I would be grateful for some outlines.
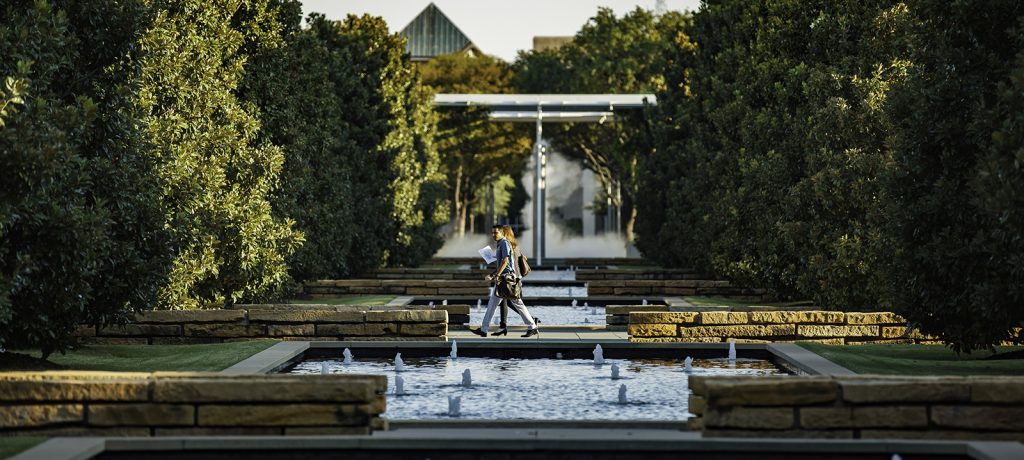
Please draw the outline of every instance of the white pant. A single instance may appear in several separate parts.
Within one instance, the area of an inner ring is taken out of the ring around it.
[[[529,329],[536,329],[537,325],[534,323],[533,318],[521,298],[514,299],[503,299],[508,301],[510,306],[515,312],[519,314]],[[491,287],[488,305],[480,330],[486,333],[487,332],[496,308],[502,299],[495,294],[495,288]]]

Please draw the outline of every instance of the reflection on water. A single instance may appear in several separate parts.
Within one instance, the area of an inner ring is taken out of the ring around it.
[[[386,375],[389,381],[386,417],[393,419],[447,419],[447,396],[461,396],[461,419],[616,420],[684,420],[692,415],[687,412],[688,374],[683,371],[683,360],[645,359],[606,359],[604,365],[596,365],[590,360],[464,358],[404,358],[404,371],[396,374],[392,359],[359,359],[358,352],[355,361],[346,367],[340,360],[326,360],[331,373],[346,373]],[[693,375],[775,375],[783,373],[767,361],[742,359],[731,364],[724,359],[693,360]],[[320,374],[323,360],[301,362],[289,372],[299,374]],[[405,395],[394,396],[395,375],[403,376]],[[627,405],[618,404],[618,391],[621,384],[627,385]],[[473,387],[461,387],[463,371],[471,369]],[[611,364],[619,365],[622,378],[615,380],[611,378]]]

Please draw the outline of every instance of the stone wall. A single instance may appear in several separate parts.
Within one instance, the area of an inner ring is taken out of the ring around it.
[[[90,344],[191,344],[260,339],[328,341],[344,340],[415,341],[445,341],[447,336],[448,312],[444,310],[371,310],[358,306],[297,306],[288,304],[286,309],[279,305],[249,305],[247,309],[172,311],[153,311],[141,313],[129,325],[98,328],[91,326],[81,326],[77,332],[80,342]],[[467,321],[469,306],[465,306]]]
[[[147,436],[367,434],[386,427],[379,415],[385,411],[386,377],[354,374],[292,376],[284,375],[232,376],[209,373],[128,373],[73,371],[51,371],[47,372],[0,372],[0,436]]]
[[[578,269],[576,272],[576,280],[589,281],[614,280],[697,280],[707,278],[703,275],[698,274],[691,270],[669,269],[653,269],[649,270],[645,269],[637,270],[609,269]]]
[[[746,288],[734,286],[728,281],[714,280],[671,279],[664,280],[645,279],[606,279],[587,282],[588,295],[665,295],[669,296],[690,295],[725,297],[741,300],[756,301],[763,301],[766,293],[765,289]]]
[[[394,295],[421,296],[442,296],[446,295],[457,296],[473,295],[485,298],[489,295],[490,283],[481,277],[469,280],[435,279],[364,279],[326,280],[307,282],[304,286],[304,293],[314,298],[336,297],[343,295],[389,294]]]
[[[1024,440],[1024,377],[909,377],[865,376],[809,377],[805,376],[751,377],[712,377],[690,376],[690,409],[697,417],[690,420],[690,428],[702,430],[705,437],[863,438]]]
[[[614,331],[627,331],[631,312],[666,312],[670,311],[670,307],[666,305],[607,305],[605,308],[607,329]]]
[[[808,341],[832,344],[883,343],[939,343],[936,338],[923,335],[915,330],[908,331],[905,319],[893,313],[882,312],[790,311],[688,311],[642,312],[633,311],[629,313],[628,333],[632,342],[721,342],[735,339],[740,342],[781,342]]]
[[[481,269],[477,268],[467,269],[420,268],[384,268],[367,274],[368,277],[380,279],[425,279],[448,280],[480,280],[493,271],[492,269]]]

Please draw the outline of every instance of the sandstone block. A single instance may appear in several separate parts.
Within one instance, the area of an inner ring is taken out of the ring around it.
[[[399,325],[399,334],[403,336],[443,336],[447,334],[447,323],[403,323]]]
[[[229,338],[266,336],[266,325],[249,324],[247,325],[237,324],[185,324],[185,335],[195,337],[214,337]]]
[[[104,327],[99,330],[98,335],[105,336],[180,336],[182,333],[182,327],[178,325],[160,324],[126,324],[128,325],[110,326]]]
[[[470,305],[435,305],[433,309],[439,311],[447,311],[449,316],[457,314],[464,315],[470,315]]]
[[[649,287],[616,287],[611,289],[614,295],[651,295],[654,291]]]
[[[703,418],[706,429],[729,428],[772,430],[785,430],[794,427],[794,409],[789,407],[781,408],[750,408],[740,407],[720,408],[710,404],[705,410]]]
[[[748,313],[741,312],[712,311],[714,312],[702,312],[698,318],[699,324],[710,325],[724,325],[747,324],[749,319]]]
[[[851,312],[846,314],[846,320],[847,324],[854,325],[883,324],[906,324],[906,320],[895,313],[887,312]]]
[[[280,323],[360,323],[365,321],[365,313],[361,311],[337,310],[310,310],[306,309],[296,310],[258,310],[252,309],[248,311],[250,321],[255,322]]]
[[[786,406],[833,402],[838,398],[838,385],[833,379],[825,377],[781,377],[709,380],[704,395],[710,406]]]
[[[90,404],[87,411],[89,424],[99,426],[122,426],[126,425],[147,426],[190,426],[194,424],[195,409],[192,405],[182,404]]]
[[[628,316],[622,315],[606,315],[606,325],[624,325],[622,326],[629,325]]]
[[[414,287],[410,287],[405,290],[405,294],[409,295],[420,296],[429,296],[438,295],[438,292],[437,288]]]
[[[822,311],[754,311],[750,313],[750,322],[754,323],[769,324],[842,324],[845,316],[844,312]]]
[[[338,336],[351,337],[380,336],[398,333],[398,324],[390,323],[365,323],[361,324],[317,324],[315,334],[319,336]]]
[[[397,310],[395,311],[370,311],[366,312],[366,322],[447,322],[447,312],[435,310]]]
[[[83,337],[79,339],[79,343],[91,345],[149,345],[149,338],[143,337]]]
[[[691,342],[691,340],[683,339],[676,337],[637,337],[629,336],[629,342],[634,343],[672,343]],[[613,330],[610,325],[608,330]]]
[[[156,427],[154,430],[154,435],[159,437],[166,436],[170,437],[199,436],[278,436],[283,434],[283,428],[277,427],[198,427],[172,428]]]
[[[970,387],[972,402],[987,403],[1020,404],[1024,404],[1024,378],[1020,377],[975,377],[968,380]]]
[[[356,405],[334,404],[281,404],[277,405],[199,405],[198,410],[198,426],[339,426],[362,425],[369,426],[370,414],[360,411]]]
[[[685,288],[671,287],[667,287],[663,289],[662,293],[666,295],[696,295],[696,288]]]
[[[139,313],[136,317],[135,323],[188,323],[211,322],[242,322],[245,318],[245,310],[219,310],[156,310]]]
[[[798,409],[801,428],[814,429],[847,428],[855,426],[852,419],[852,408],[848,407],[803,407]]]
[[[697,280],[668,280],[664,281],[665,288],[695,288],[699,286]]]
[[[13,428],[34,427],[73,422],[82,422],[84,418],[84,409],[82,404],[65,404],[61,405],[13,405],[4,407],[0,412],[0,428]]]
[[[781,324],[777,325],[741,325],[719,326],[680,326],[680,336],[686,338],[709,337],[743,337],[747,338],[770,337],[786,337],[795,335],[796,326],[789,324]]]
[[[334,287],[378,287],[382,285],[381,280],[373,279],[350,279],[346,280],[333,280],[330,285]]]
[[[688,398],[688,411],[696,415],[702,415],[706,407],[706,400],[704,397],[693,394],[690,394]]]
[[[864,406],[854,407],[852,412],[854,424],[858,427],[899,428],[922,428],[928,426],[928,418],[927,407],[922,405],[914,406]]]
[[[968,401],[970,397],[970,389],[965,380],[954,378],[894,378],[890,379],[867,378],[863,379],[840,379],[840,385],[844,401],[859,404],[882,403],[892,402],[907,403],[947,402]]]
[[[707,438],[723,437],[724,438],[799,438],[822,439],[850,439],[854,437],[854,432],[850,430],[763,430],[713,429],[705,429],[702,433],[702,437]]]
[[[630,312],[629,317],[630,323],[664,324],[668,323],[679,324],[683,324],[694,323],[698,317],[698,313],[694,312]]]
[[[200,344],[221,343],[225,340],[223,338],[207,337],[153,337],[151,341],[153,345],[189,345]]]
[[[148,396],[148,383],[145,379],[135,380],[127,378],[116,380],[42,379],[37,378],[20,380],[3,380],[0,384],[0,401],[145,401]]]
[[[171,376],[164,378],[156,378],[153,389],[153,401],[158,402],[182,403],[195,402],[314,402],[337,403],[359,403],[373,400],[386,389],[386,376],[352,375],[304,376],[300,378],[275,375],[230,379],[220,378],[179,378]]]
[[[887,339],[897,339],[901,338],[918,339],[922,339],[927,340],[934,339],[934,337],[926,335],[915,329],[908,331],[905,326],[883,326],[881,329],[881,337]]]
[[[797,326],[797,333],[798,337],[815,338],[840,337],[875,337],[879,336],[879,326],[841,326],[819,325],[804,325],[802,324]]]
[[[1015,431],[1024,431],[1024,407],[1019,406],[1001,407],[985,406],[941,405],[931,407],[931,420],[936,426],[974,430]]]
[[[678,326],[675,324],[650,324],[642,323],[638,324],[632,323],[628,325],[628,335],[638,337],[674,337],[678,336]]]
[[[692,417],[687,420],[687,430],[692,431],[699,432],[704,430],[703,417]]]
[[[315,335],[315,326],[312,324],[271,324],[267,326],[268,335],[272,337],[295,336],[311,336]]]
[[[611,295],[614,291],[614,287],[602,287],[588,286],[587,291],[588,295],[592,296],[597,295]]]

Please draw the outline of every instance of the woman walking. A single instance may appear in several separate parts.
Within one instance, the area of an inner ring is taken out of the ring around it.
[[[497,242],[497,270],[486,278],[493,282],[498,280],[502,276],[510,274],[520,279],[516,264],[516,250],[515,237],[511,227],[496,225],[492,228],[491,236]],[[520,315],[527,327],[527,332],[521,337],[529,337],[540,334],[536,322],[530,314],[526,306],[523,302],[520,293],[520,297],[505,299],[514,311]],[[476,329],[470,329],[474,334],[484,337],[488,335],[488,328],[496,308],[502,299],[497,296],[496,288],[491,290],[487,309],[484,316],[481,327]],[[507,335],[507,327],[504,327],[493,335]]]

